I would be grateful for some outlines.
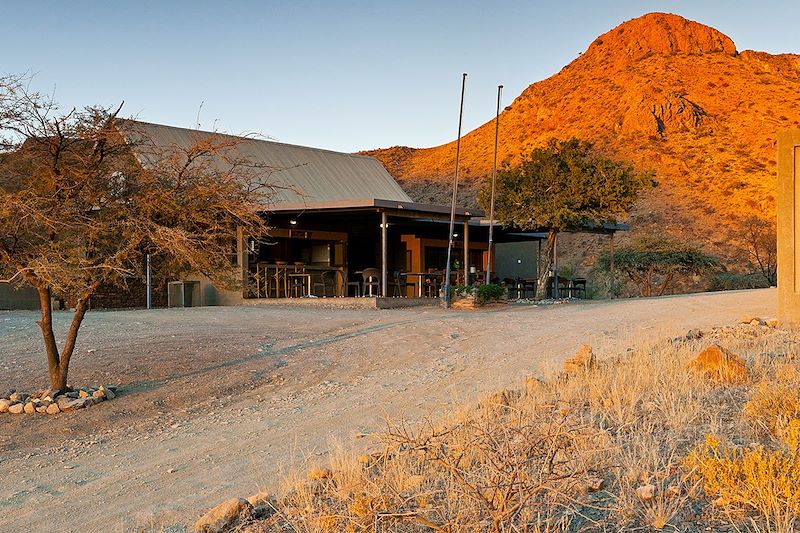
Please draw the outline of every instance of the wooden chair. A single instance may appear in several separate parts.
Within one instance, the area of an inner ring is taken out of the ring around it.
[[[587,280],[584,278],[576,278],[571,281],[571,295],[577,298],[586,299],[586,288]]]

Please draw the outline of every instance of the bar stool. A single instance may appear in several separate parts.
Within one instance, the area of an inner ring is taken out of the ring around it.
[[[306,285],[307,277],[311,276],[305,272],[305,263],[301,262],[294,262],[294,272],[289,274],[289,278],[291,279],[291,292],[293,297],[303,297],[308,296],[307,291],[307,283]]]
[[[288,297],[288,262],[276,261],[275,264],[275,273],[269,277],[268,293],[272,291],[274,282],[275,297],[280,299],[281,287],[283,288],[284,297]]]

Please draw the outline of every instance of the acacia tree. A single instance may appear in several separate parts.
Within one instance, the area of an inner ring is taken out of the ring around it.
[[[637,172],[629,163],[610,159],[598,153],[590,142],[574,138],[564,141],[550,140],[546,146],[533,149],[531,153],[522,157],[522,161],[517,167],[507,167],[498,172],[495,205],[496,217],[502,224],[523,230],[545,230],[549,233],[544,251],[540,255],[538,288],[541,298],[546,292],[546,282],[553,263],[554,247],[558,232],[570,228],[579,228],[590,223],[598,224],[615,223],[631,210],[641,190],[646,186],[655,184],[652,173]],[[492,185],[486,182],[478,195],[481,206],[489,206]]]
[[[717,265],[717,259],[689,244],[663,237],[645,235],[637,238],[627,245],[619,247],[614,254],[614,269],[628,276],[637,285],[640,295],[645,297],[665,295],[678,275],[699,274]],[[598,259],[597,268],[610,271],[610,253],[606,252]]]
[[[774,220],[768,220],[754,215],[743,221],[742,228],[742,236],[746,250],[751,260],[769,286],[775,286],[777,279],[777,235],[776,224]]]
[[[265,201],[275,188],[268,182],[272,170],[235,157],[236,138],[227,136],[200,136],[192,146],[160,148],[141,135],[122,135],[117,113],[99,107],[61,113],[52,99],[27,91],[21,79],[5,77],[0,84],[0,281],[34,287],[38,292],[41,310],[40,326],[48,364],[50,387],[53,392],[66,390],[70,359],[92,294],[102,285],[120,286],[136,276],[141,279],[145,253],[151,254],[165,272],[197,272],[226,287],[233,287],[238,279],[230,260],[237,226],[250,235],[265,235],[267,228],[261,213]],[[74,306],[73,316],[60,348],[54,331],[51,300],[56,295],[68,299]]]

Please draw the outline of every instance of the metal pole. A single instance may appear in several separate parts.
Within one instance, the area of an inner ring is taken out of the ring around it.
[[[152,309],[152,287],[151,264],[151,256],[148,252],[146,255],[146,282],[147,286],[146,291],[146,305],[148,310]]]
[[[558,274],[557,251],[557,241],[558,233],[556,232],[553,237],[553,299],[559,299],[558,288]]]
[[[469,226],[468,221],[464,221],[463,226],[464,237],[463,246],[464,263],[463,267],[464,277],[464,285],[470,285],[469,278],[469,272],[470,268],[469,261]]]
[[[449,236],[447,254],[447,261],[445,274],[444,291],[444,304],[445,308],[449,308],[450,302],[451,252],[453,247],[455,218],[459,173],[461,133],[462,129],[463,110],[465,85],[467,73],[462,73],[461,96],[458,126],[458,131],[456,153],[456,162],[451,203],[451,210],[449,228]]]
[[[386,211],[381,211],[381,266],[382,270],[381,283],[381,296],[387,297],[388,291],[388,265],[387,261],[388,256],[387,235],[388,223]]]
[[[487,269],[485,283],[488,285],[491,281],[493,242],[494,211],[495,205],[497,165],[497,160],[499,133],[499,114],[500,110],[503,85],[498,85],[496,114],[494,152],[493,160],[491,193],[488,244],[488,252]]]

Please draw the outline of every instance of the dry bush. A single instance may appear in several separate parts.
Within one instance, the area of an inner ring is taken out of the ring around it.
[[[792,421],[800,419],[800,395],[796,384],[772,381],[763,381],[756,388],[752,396],[744,406],[743,411],[746,418],[751,424],[758,434],[779,438]]]
[[[733,506],[757,511],[765,519],[767,531],[794,532],[794,524],[800,512],[800,420],[792,420],[783,431],[782,446],[772,451],[761,445],[753,445],[743,448],[722,445],[716,437],[709,436],[704,444],[691,451],[685,462],[702,480],[706,494],[716,497],[715,504],[720,507]]]
[[[357,456],[352,450],[332,454],[327,476],[305,476],[298,470],[288,477],[275,515],[252,531],[447,531],[614,531],[634,529],[695,530],[698,523],[714,528],[750,518],[746,513],[734,516],[711,504],[704,494],[716,497],[728,477],[709,483],[705,471],[688,469],[685,456],[706,457],[695,447],[710,433],[741,441],[752,436],[753,421],[742,413],[746,401],[755,407],[762,395],[748,393],[752,383],[775,379],[796,344],[795,335],[758,326],[744,325],[659,341],[640,339],[633,348],[600,347],[601,362],[587,371],[553,377],[547,381],[529,380],[524,391],[504,391],[481,401],[478,406],[422,423],[390,422],[378,436],[370,454]],[[748,361],[751,381],[720,386],[687,371],[686,364],[711,342],[721,344]],[[788,451],[763,456],[771,466],[786,468]],[[759,511],[769,530],[779,515]]]

